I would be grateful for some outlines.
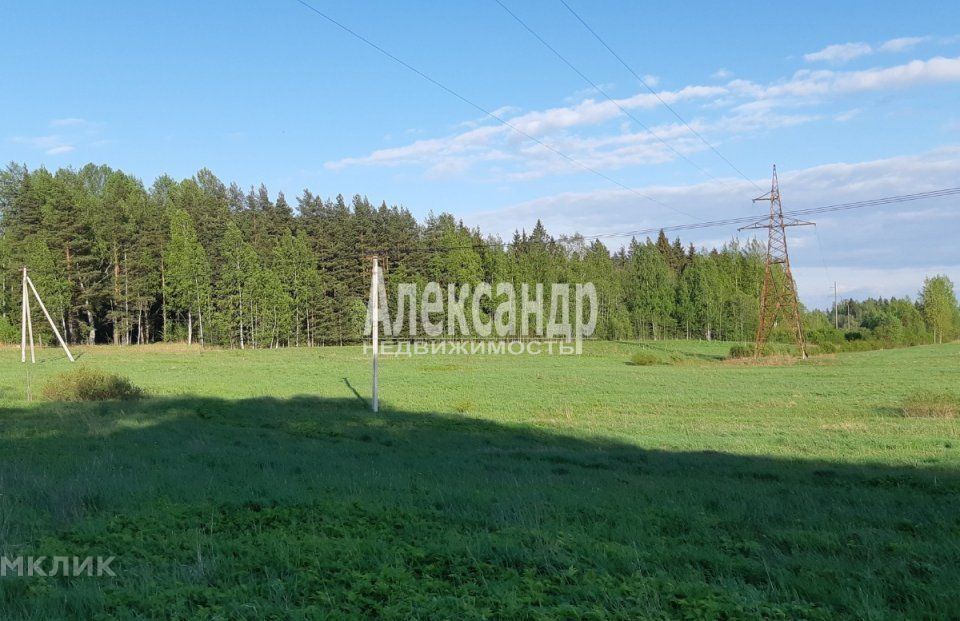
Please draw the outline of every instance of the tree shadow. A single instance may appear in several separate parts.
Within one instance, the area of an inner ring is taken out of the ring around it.
[[[0,410],[4,460],[0,478],[0,542],[3,555],[115,555],[120,570],[115,578],[58,581],[55,588],[38,591],[28,577],[0,581],[4,618],[87,618],[97,616],[188,618],[205,615],[240,618],[305,616],[456,617],[606,616],[611,617],[948,617],[960,595],[960,477],[955,470],[798,460],[697,451],[653,450],[605,438],[579,437],[452,414],[393,410],[387,404],[375,415],[355,390],[356,399],[266,398],[233,401],[195,396],[93,404],[52,404]]]

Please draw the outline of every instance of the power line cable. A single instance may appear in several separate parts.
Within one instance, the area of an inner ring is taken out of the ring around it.
[[[960,195],[960,186],[924,192],[871,199],[861,201],[828,205],[783,212],[786,217],[794,217],[861,209],[926,199],[941,198]],[[751,223],[756,221],[756,216],[748,216],[638,229],[629,231],[601,233],[590,235],[579,235],[574,238],[585,241],[615,238],[637,237],[654,234],[660,231],[669,232],[696,230]],[[481,242],[437,247],[423,246],[392,247],[373,250],[367,250],[366,254],[381,252],[386,254],[403,252],[414,253],[424,253],[443,252],[461,249],[477,249],[485,247],[510,247],[517,244],[510,242],[498,242]],[[526,240],[525,243],[550,243]]]
[[[491,111],[476,103],[395,55],[379,45],[323,12],[304,0],[295,0],[300,4],[342,30],[388,58],[444,91],[477,110],[567,161],[617,186],[663,207],[674,211],[690,218],[695,218],[695,216],[660,201],[633,188],[578,160],[530,134]]]
[[[579,161],[531,135],[435,79],[303,0],[295,0],[300,4],[350,35],[444,91],[519,134],[570,162],[640,197],[692,218],[691,214],[661,202]],[[960,186],[925,192],[831,205],[785,212],[785,215],[796,216],[840,211],[892,204],[928,198],[939,198],[960,194]],[[760,187],[699,134],[636,73],[564,0],[560,0],[570,13],[649,91],[695,135],[701,140],[743,178],[762,191]],[[581,240],[621,237],[628,237],[665,231],[691,230],[753,222],[755,216],[648,228],[625,232],[580,236]],[[489,242],[432,248],[410,248],[409,251],[433,251],[440,252],[457,249],[484,247],[510,247],[512,243]]]
[[[639,119],[619,102],[608,94],[605,90],[586,75],[523,20],[500,0],[493,0],[507,13],[535,38],[594,89],[618,108],[621,112],[632,120],[676,155],[694,167],[712,180],[722,185],[727,186],[726,184],[694,161],[682,153]]]
[[[746,175],[714,146],[692,127],[687,122],[675,109],[662,99],[660,95],[618,54],[606,42],[565,0],[559,0],[566,8],[600,43],[606,49],[668,110],[694,135],[709,148],[733,170],[759,190],[764,191],[757,183]]]

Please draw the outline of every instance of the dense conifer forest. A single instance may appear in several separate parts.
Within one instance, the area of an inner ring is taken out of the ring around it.
[[[405,207],[372,204],[365,196],[323,198],[306,189],[293,201],[262,186],[245,190],[235,183],[225,184],[206,168],[180,182],[164,174],[149,185],[117,169],[89,164],[80,169],[34,170],[12,163],[0,172],[0,286],[0,338],[9,342],[19,339],[20,269],[26,264],[50,311],[70,343],[140,344],[165,341],[184,341],[235,347],[308,346],[354,342],[361,338],[369,283],[369,253],[383,254],[389,291],[401,282],[480,283],[478,282],[544,283],[593,281],[600,295],[600,315],[595,336],[606,339],[679,338],[750,340],[755,329],[765,250],[761,244],[732,241],[718,249],[699,249],[661,234],[655,239],[635,239],[616,249],[578,236],[552,237],[540,222],[506,240],[485,236],[448,213],[432,214],[420,223]],[[839,331],[833,328],[834,316],[824,311],[805,312],[805,323],[814,340],[835,341],[869,339],[908,344],[953,337],[959,321],[951,282],[944,277],[929,279],[917,301],[907,299],[844,301],[839,305]]]

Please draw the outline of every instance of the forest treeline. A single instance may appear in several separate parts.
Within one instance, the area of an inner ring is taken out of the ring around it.
[[[696,249],[660,234],[657,239],[633,240],[625,247],[611,250],[598,240],[550,236],[540,222],[504,241],[469,228],[449,213],[431,214],[421,223],[404,207],[371,204],[365,196],[322,198],[305,189],[292,205],[281,192],[273,199],[264,186],[243,191],[237,184],[224,184],[207,168],[180,182],[164,174],[147,187],[137,178],[109,167],[90,164],[80,169],[63,168],[53,172],[10,163],[0,174],[0,340],[19,341],[21,266],[27,266],[49,310],[69,342],[131,344],[182,340],[237,347],[305,346],[354,342],[362,337],[372,252],[383,254],[388,290],[403,282],[475,283],[495,282],[531,283],[594,282],[601,302],[595,336],[608,339],[679,338],[750,340],[756,328],[764,249],[761,244],[732,241],[717,249]],[[839,306],[839,331],[830,312],[803,312],[812,340],[837,342],[863,339],[908,344],[955,338],[960,321],[953,286],[946,277],[929,278],[917,299],[843,301]],[[46,340],[52,337],[39,317],[34,322]]]

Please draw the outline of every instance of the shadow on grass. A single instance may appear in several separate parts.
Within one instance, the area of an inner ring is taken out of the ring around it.
[[[872,411],[876,414],[882,416],[898,418],[904,418],[905,415],[902,407],[884,406],[877,406],[872,408]]]
[[[343,381],[346,386],[355,396],[361,406],[365,408],[369,408],[369,405],[367,401],[357,390],[351,383],[348,378],[344,377]]]
[[[621,341],[616,342],[625,345],[661,352],[670,356],[680,355],[689,359],[708,361],[721,361],[727,358],[726,353],[714,354],[690,351],[686,349],[679,349],[675,347],[668,347],[657,344],[652,341]]]
[[[0,542],[4,556],[116,556],[116,578],[49,578],[40,589],[36,577],[0,579],[2,618],[144,617],[148,618],[485,617],[730,618],[949,617],[960,594],[960,477],[954,471],[778,459],[705,452],[650,450],[604,439],[571,437],[449,414],[383,410],[375,416],[359,400],[312,398],[228,400],[189,397],[114,403],[56,404],[0,411],[3,468],[0,472]]]

